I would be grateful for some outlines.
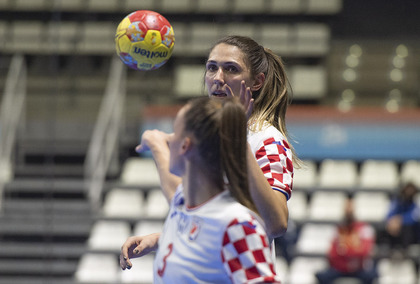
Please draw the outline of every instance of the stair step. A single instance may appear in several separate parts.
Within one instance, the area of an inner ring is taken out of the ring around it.
[[[21,214],[32,214],[36,216],[49,215],[55,215],[64,214],[80,216],[81,215],[90,215],[91,211],[91,206],[87,200],[68,200],[64,199],[60,200],[43,198],[45,199],[33,199],[35,198],[25,199],[20,198],[10,199],[11,198],[4,200],[3,208],[3,212],[4,216],[8,216],[12,217]]]
[[[43,242],[20,242],[12,241],[10,242],[2,242],[0,248],[0,258],[17,258],[21,259],[29,257],[33,258],[78,258],[86,252],[86,243],[67,243],[49,242],[51,243]]]
[[[26,235],[47,236],[74,237],[87,236],[89,235],[92,223],[89,215],[76,217],[68,216],[63,216],[47,219],[43,217],[29,215],[20,217],[12,216],[4,217],[0,219],[0,235]]]
[[[73,276],[63,276],[61,277],[57,276],[51,277],[53,276],[24,276],[17,274],[17,276],[4,276],[0,275],[0,284],[29,284],[27,283],[34,284],[74,284],[76,283]]]
[[[36,259],[32,260],[19,259],[19,260],[8,259],[6,260],[0,260],[0,275],[4,276],[16,274],[21,276],[26,275],[45,275],[43,276],[52,275],[58,275],[69,276],[73,275],[77,267],[78,260],[63,260],[59,259],[49,260]],[[32,281],[27,283],[33,283]]]
[[[81,193],[85,191],[84,188],[85,183],[83,179],[65,178],[57,178],[51,179],[41,178],[17,178],[10,182],[5,185],[5,191],[18,192],[37,192],[44,191],[48,192],[55,191],[53,192],[74,193]]]

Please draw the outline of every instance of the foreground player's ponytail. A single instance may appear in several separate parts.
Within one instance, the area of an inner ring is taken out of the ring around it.
[[[190,101],[188,109],[185,114],[185,131],[192,135],[199,154],[197,158],[206,170],[208,175],[216,188],[222,189],[228,187],[232,195],[238,202],[256,212],[256,207],[252,200],[249,190],[247,174],[247,164],[246,160],[247,154],[247,123],[245,113],[243,108],[237,99],[226,99],[222,101],[205,98],[199,98],[194,100]]]

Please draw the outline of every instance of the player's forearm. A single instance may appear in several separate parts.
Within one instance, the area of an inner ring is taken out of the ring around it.
[[[169,149],[151,149],[160,179],[160,183],[164,194],[168,202],[172,199],[177,187],[181,182],[181,178],[177,176],[170,173],[169,166],[169,159],[170,155],[169,153]]]
[[[283,193],[274,191],[269,184],[266,178],[263,174],[250,148],[248,148],[247,158],[248,162],[248,175],[250,192],[254,202],[258,210],[265,223],[267,232],[270,238],[275,238],[284,234],[287,230],[288,216],[287,199]]]

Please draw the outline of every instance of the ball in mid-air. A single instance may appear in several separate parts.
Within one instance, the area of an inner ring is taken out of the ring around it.
[[[118,25],[115,37],[116,49],[117,54],[126,65],[135,70],[151,70],[156,69],[164,65],[171,56],[174,47],[175,41],[174,31],[169,21],[160,14],[156,12],[147,10],[138,10],[127,15]]]

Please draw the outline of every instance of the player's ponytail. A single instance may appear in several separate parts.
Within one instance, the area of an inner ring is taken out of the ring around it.
[[[243,205],[258,213],[249,191],[247,172],[247,122],[245,112],[242,106],[236,98],[228,99],[221,101],[203,97],[192,100],[188,103],[189,107],[185,114],[185,131],[192,134],[199,154],[197,158],[202,165],[215,187],[221,190],[228,188],[235,199]]]
[[[220,145],[221,163],[224,174],[228,182],[228,186],[232,196],[243,205],[258,213],[257,209],[250,194],[249,189],[247,174],[247,119],[243,108],[238,101],[231,99],[225,100],[220,121]]]

